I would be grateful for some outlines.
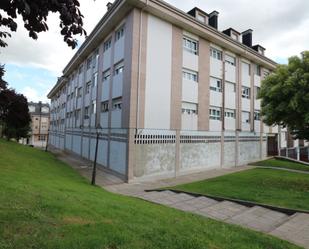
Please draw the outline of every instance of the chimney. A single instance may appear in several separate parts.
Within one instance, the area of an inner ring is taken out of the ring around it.
[[[243,32],[242,33],[242,43],[247,46],[251,48],[252,46],[252,34],[253,30],[251,29],[249,29]]]
[[[219,12],[215,11],[213,11],[213,12],[209,14],[209,25],[216,29],[218,29],[218,16]]]
[[[108,2],[106,6],[107,6],[107,10],[111,10],[109,9],[111,8],[113,4],[110,2]]]

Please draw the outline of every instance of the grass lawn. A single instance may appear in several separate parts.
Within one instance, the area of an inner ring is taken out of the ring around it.
[[[305,174],[291,172],[271,169],[256,168],[211,179],[178,186],[174,187],[174,189],[190,192],[230,198],[238,199],[288,208],[297,209],[309,210],[309,175]]]
[[[0,248],[33,249],[53,248],[62,249],[120,249],[124,248],[131,249],[173,248],[190,249],[201,248],[214,249],[225,248],[276,249],[299,248],[284,241],[235,226],[215,221],[191,214],[136,199],[113,194],[92,186],[67,165],[57,160],[53,155],[38,150],[13,143],[0,140]]]
[[[296,170],[307,171],[309,172],[309,166],[307,166],[303,164],[282,159],[268,159],[270,160],[266,160],[258,162],[253,164],[255,166],[261,166],[270,167],[283,168]]]

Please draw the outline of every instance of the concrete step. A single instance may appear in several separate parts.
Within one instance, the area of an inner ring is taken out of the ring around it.
[[[255,206],[235,216],[231,217],[228,221],[229,222],[239,225],[247,227],[258,231],[265,232],[270,232],[283,223],[288,220],[289,216],[283,213],[264,208],[259,206]]]
[[[142,198],[146,200],[164,205],[166,205],[170,206],[173,204],[180,202],[186,201],[194,198],[195,197],[184,193],[178,194],[174,192],[170,191],[155,191],[153,192],[149,192],[142,197]]]
[[[180,210],[191,212],[194,212],[192,211],[203,209],[207,207],[212,206],[218,203],[218,201],[205,197],[195,197],[195,198],[180,202],[175,203],[171,205],[170,206]]]
[[[299,213],[297,213],[292,216],[284,223],[272,231],[271,230],[270,234],[299,245],[309,249],[309,214]]]
[[[193,212],[207,217],[212,218],[219,220],[227,220],[234,216],[246,211],[246,210],[250,209],[242,205],[237,204],[229,201],[223,201],[214,205],[201,209],[200,209]]]

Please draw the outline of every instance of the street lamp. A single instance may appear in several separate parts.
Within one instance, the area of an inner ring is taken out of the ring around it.
[[[91,184],[94,185],[95,185],[96,179],[96,172],[97,160],[98,148],[98,144],[100,135],[100,131],[101,127],[99,123],[96,127],[96,142],[95,153],[93,166],[92,179]]]

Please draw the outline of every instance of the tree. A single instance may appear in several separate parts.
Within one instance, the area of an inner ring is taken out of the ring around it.
[[[3,79],[5,71],[4,67],[5,66],[0,64],[0,92],[5,89],[7,88],[7,82]]]
[[[30,129],[30,122],[31,120],[28,108],[27,98],[21,94],[16,93],[15,89],[7,89],[7,83],[2,79],[5,71],[4,66],[0,66],[0,120],[1,136],[5,135],[7,139],[14,138],[18,140],[22,137],[27,137]],[[1,87],[1,83],[3,83],[3,88]]]
[[[0,26],[7,28],[12,32],[16,31],[18,26],[14,19],[16,19],[17,15],[21,15],[24,23],[24,27],[29,31],[29,36],[34,39],[38,39],[38,33],[48,31],[47,18],[50,12],[59,13],[60,15],[60,21],[61,35],[63,35],[65,42],[74,49],[77,44],[77,40],[73,37],[78,34],[83,35],[87,35],[83,27],[83,16],[79,9],[79,0],[0,0],[0,10],[3,10],[6,15],[5,17],[0,14]],[[2,39],[12,36],[8,31],[0,31],[0,47],[4,47],[8,45]]]
[[[262,100],[262,114],[264,122],[268,125],[279,125],[284,127],[288,127],[292,134],[297,139],[304,139],[309,140],[309,51],[302,53],[302,59],[296,56],[289,58],[289,62],[288,65],[279,65],[275,71],[262,82],[261,90],[259,96]]]

